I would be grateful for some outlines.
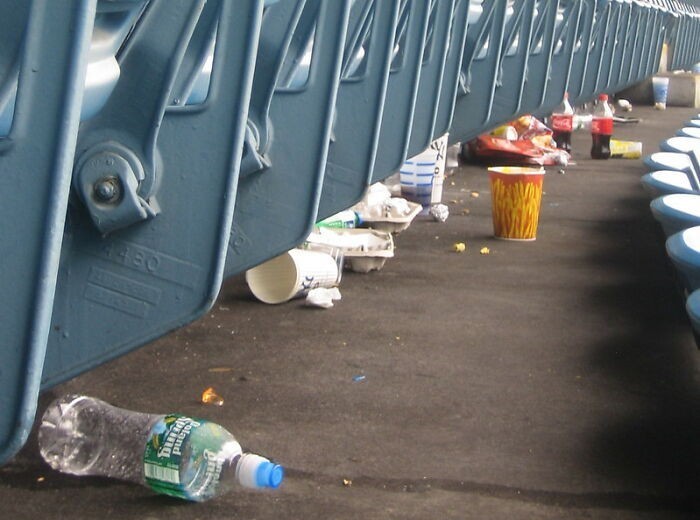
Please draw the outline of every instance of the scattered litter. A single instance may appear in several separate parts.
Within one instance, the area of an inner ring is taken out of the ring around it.
[[[640,122],[643,120],[640,118],[628,116],[622,116],[614,115],[613,118],[613,122],[617,124],[635,124]]]
[[[353,381],[356,382],[361,382],[365,380],[366,378],[366,376],[364,375],[357,375],[353,377]]]
[[[490,254],[490,249],[487,247],[482,247],[480,250],[480,254],[482,255],[486,255]]]
[[[468,208],[463,208],[461,212],[462,215],[466,215],[465,216],[470,214],[470,209]]]
[[[40,483],[45,481],[45,477],[43,476],[39,476],[36,480],[36,482]]]
[[[458,253],[461,253],[465,251],[466,249],[466,244],[462,242],[458,242],[458,243],[453,244],[453,250]]]
[[[208,387],[202,394],[201,398],[201,402],[205,404],[213,405],[218,406],[223,406],[224,402],[223,397],[216,393],[213,387]]]
[[[618,107],[623,111],[627,112],[632,111],[632,105],[629,100],[623,99],[619,99],[617,102]]]
[[[569,153],[557,148],[552,136],[553,131],[536,118],[530,115],[524,115],[491,133],[481,135],[467,143],[470,157],[488,164],[511,165],[566,165],[570,157]]]
[[[312,289],[319,287],[334,287],[338,285],[342,276],[342,253],[335,251],[317,251],[295,248],[277,257],[267,261],[251,269],[246,272],[246,281],[251,291],[257,299],[268,304],[279,304],[298,297],[303,297]]]
[[[448,169],[457,168],[459,165],[459,156],[461,145],[461,143],[457,143],[452,145],[447,148],[446,157],[446,168]]]
[[[563,169],[559,169],[558,172],[558,173],[563,175],[564,174],[567,172]]]
[[[392,197],[388,188],[381,183],[375,183],[369,187],[363,199],[351,208],[362,220],[366,226],[377,230],[398,233],[406,229],[423,208],[421,204],[411,202],[399,197]]]
[[[343,485],[346,487],[351,487],[352,485],[352,480],[350,479],[344,478],[343,481]]]
[[[356,272],[366,273],[375,270],[379,270],[384,266],[386,259],[394,256],[394,241],[390,232],[371,229],[347,229],[317,228],[308,236],[304,245],[306,249],[332,248],[342,255],[345,266]]]
[[[614,139],[610,139],[610,144],[611,158],[638,159],[642,157],[642,143],[637,141],[626,141]]]
[[[473,191],[469,193],[472,198],[478,198],[480,196],[479,192],[475,191]]]
[[[443,204],[437,204],[432,206],[430,210],[430,214],[435,221],[441,222],[445,222],[449,216],[449,209],[447,205]]]
[[[306,297],[305,304],[309,306],[324,308],[330,308],[334,306],[333,301],[340,300],[341,296],[339,289],[337,287],[329,288],[320,287],[310,290]]]
[[[422,206],[421,214],[428,215],[430,206],[441,202],[445,173],[447,142],[447,133],[441,137],[433,141],[429,147],[418,155],[412,157],[404,162],[400,169],[400,175],[401,193],[403,197]]]
[[[351,210],[344,210],[317,222],[316,226],[320,227],[337,228],[354,228],[359,227],[362,223],[361,217],[355,212]]]

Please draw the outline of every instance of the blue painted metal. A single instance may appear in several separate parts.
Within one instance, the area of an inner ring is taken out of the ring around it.
[[[321,219],[349,207],[361,199],[370,182],[378,147],[378,140],[385,100],[401,0],[367,0],[363,2],[356,1],[352,7],[350,27],[345,47],[344,68],[336,103],[336,117],[330,146],[317,218]],[[349,65],[362,48],[364,67],[357,71],[352,71]]]
[[[444,70],[444,75],[435,122],[433,136],[433,140],[449,131],[453,118],[457,94],[460,82],[460,72],[464,51],[470,11],[470,0],[456,0],[452,16],[452,23],[450,27],[450,40],[448,44],[448,52]]]
[[[3,323],[0,359],[0,464],[14,455],[25,442],[34,419],[50,323],[73,156],[75,148],[89,43],[96,5],[95,0],[68,0],[59,3],[48,0],[36,0],[23,5],[7,2],[0,3],[0,30],[3,40],[0,50],[0,73],[14,79],[13,70],[17,70],[19,91],[14,104],[12,126],[8,137],[0,139],[0,215],[5,225],[0,226],[0,243],[3,265],[0,275],[0,315]]]
[[[395,39],[398,51],[393,59],[387,91],[378,144],[378,152],[372,173],[371,182],[382,180],[398,170],[408,156],[408,151],[418,93],[430,11],[431,0],[404,0]]]
[[[407,152],[407,157],[411,157],[425,150],[433,140],[441,95],[450,38],[450,30],[455,0],[432,0],[428,28],[426,34],[419,83]]]
[[[344,46],[350,10],[350,0],[327,2],[316,0],[304,1],[278,3],[268,8],[261,38],[261,51],[256,69],[249,127],[256,139],[249,139],[246,151],[249,160],[244,163],[238,186],[238,197],[226,263],[226,276],[232,276],[296,246],[308,236],[317,217],[333,119],[333,111],[339,86]],[[299,69],[298,64],[310,44],[313,48],[308,77],[303,86],[292,88],[287,87]]]
[[[571,66],[571,70],[567,88],[569,94],[569,98],[572,104],[577,104],[586,94],[586,79],[590,73],[590,70],[594,65],[595,60],[591,59],[591,51],[594,40],[598,33],[596,28],[599,18],[596,0],[581,0],[581,15],[579,20]]]
[[[539,108],[531,111],[542,114],[550,111],[561,103],[565,94],[569,89],[569,81],[571,77],[576,45],[582,36],[581,32],[586,27],[582,22],[586,2],[580,1],[568,1],[560,3],[557,13],[557,17],[555,25],[551,60],[549,68],[544,98]]]
[[[261,0],[207,2],[207,11],[200,0],[152,0],[119,56],[122,75],[113,95],[98,116],[80,126],[76,182],[81,182],[80,168],[86,164],[96,170],[103,165],[107,175],[123,160],[142,171],[136,193],[150,204],[156,194],[161,212],[153,218],[117,228],[105,236],[95,226],[85,205],[77,200],[69,207],[42,385],[48,387],[146,343],[202,315],[214,301],[220,287],[235,198],[237,177],[263,7]],[[206,45],[206,40],[190,40],[199,20],[212,30],[211,24],[217,20],[212,82],[205,104],[193,106],[169,106],[177,75],[188,44]],[[113,201],[95,200],[108,212],[110,205],[119,206],[121,197]],[[83,190],[83,197],[99,198],[99,192]],[[140,100],[129,99],[137,91]]]
[[[537,6],[539,13],[535,20],[536,24],[531,35],[526,87],[523,92],[521,107],[517,115],[524,113],[531,113],[543,108],[549,84],[554,49],[556,20],[558,12],[559,1],[540,1]]]
[[[483,5],[483,11],[477,20],[468,28],[462,65],[460,90],[457,97],[452,125],[450,131],[449,142],[460,142],[470,140],[489,128],[493,103],[503,44],[507,6],[507,0],[494,0]]]
[[[534,85],[546,80],[547,74],[545,70],[534,67],[529,68],[528,64],[533,46],[534,27],[539,24],[543,11],[536,11],[537,4],[536,0],[521,0],[514,3],[511,12],[507,11],[502,47],[497,61],[498,73],[488,118],[488,126],[492,127],[511,120],[520,113],[523,107],[526,85]]]

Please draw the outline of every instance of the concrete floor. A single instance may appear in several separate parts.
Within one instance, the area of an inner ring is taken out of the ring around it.
[[[593,161],[587,158],[591,138],[584,131],[574,136],[576,165],[561,174],[551,167],[546,177],[538,239],[528,244],[493,239],[489,183],[483,167],[463,166],[446,182],[444,198],[453,213],[445,224],[420,219],[396,238],[396,255],[379,273],[343,275],[342,300],[329,310],[306,309],[299,301],[266,307],[252,298],[241,276],[227,282],[209,315],[138,350],[62,385],[43,397],[41,404],[60,393],[77,392],[100,397],[124,408],[154,412],[177,411],[218,421],[235,433],[245,447],[276,459],[288,469],[282,489],[268,493],[236,492],[197,506],[154,495],[143,487],[102,479],[69,477],[50,470],[39,458],[34,438],[13,462],[0,469],[1,518],[239,519],[365,519],[696,518],[700,511],[698,480],[700,465],[700,359],[664,249],[660,227],[653,221],[639,180],[644,171],[640,160]],[[616,129],[617,137],[642,140],[647,154],[697,111],[676,107],[660,113],[643,106],[633,112],[644,121]],[[202,406],[197,399],[206,386],[214,386],[226,401],[221,408]],[[465,254],[451,252],[454,242],[467,242]]]

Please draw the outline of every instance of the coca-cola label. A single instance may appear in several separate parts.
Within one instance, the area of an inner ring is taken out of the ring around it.
[[[593,134],[608,135],[612,135],[613,131],[613,118],[597,118],[593,117],[591,124],[591,131]]]
[[[571,115],[559,114],[553,114],[551,117],[551,122],[552,130],[560,132],[571,132],[573,129],[573,118]]]

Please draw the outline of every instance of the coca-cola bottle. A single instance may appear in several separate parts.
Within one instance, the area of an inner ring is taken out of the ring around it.
[[[591,157],[594,159],[609,159],[611,155],[610,146],[610,141],[613,130],[613,113],[608,103],[608,98],[607,94],[600,94],[592,115],[591,128],[592,140]]]
[[[552,137],[556,143],[557,147],[571,154],[571,135],[573,128],[573,118],[574,112],[568,100],[568,93],[565,93],[563,101],[553,112],[551,116],[551,128],[553,132]]]

